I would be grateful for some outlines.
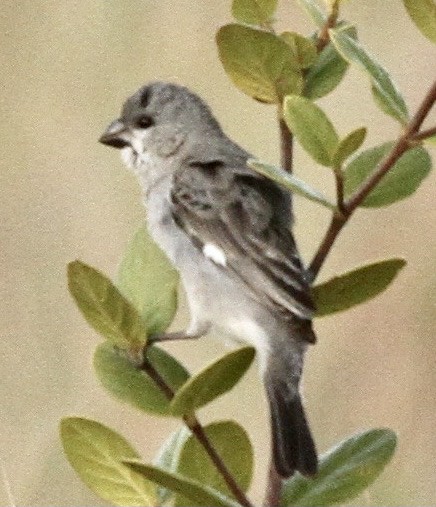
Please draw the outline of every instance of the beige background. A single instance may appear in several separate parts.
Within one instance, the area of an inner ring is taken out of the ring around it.
[[[146,460],[151,460],[163,439],[178,424],[136,412],[111,399],[94,378],[90,360],[99,338],[83,321],[66,290],[65,264],[78,257],[113,276],[126,245],[143,218],[136,181],[122,166],[116,153],[96,143],[104,127],[117,115],[122,99],[150,79],[168,79],[190,86],[207,100],[231,137],[270,163],[279,160],[274,109],[254,102],[231,86],[217,58],[214,36],[218,27],[230,20],[230,1],[178,0],[90,0],[26,0],[19,2],[5,0],[0,11],[1,149],[0,193],[1,395],[1,459],[17,505],[105,505],[84,487],[62,455],[58,435],[58,420],[72,413],[94,418],[116,428],[133,441]],[[337,316],[317,321],[319,344],[310,351],[306,367],[305,386],[308,413],[321,451],[360,429],[383,426],[395,428],[400,438],[397,456],[379,481],[355,505],[436,505],[435,457],[436,359],[435,333],[436,277],[435,177],[431,175],[412,198],[384,210],[360,211],[342,235],[320,278],[325,278],[362,263],[392,256],[404,256],[410,263],[387,293],[368,304]],[[393,74],[413,112],[434,77],[435,48],[415,30],[399,0],[349,1],[344,9],[348,19],[360,26],[360,38]],[[235,391],[200,413],[202,421],[235,418],[247,427],[255,446],[257,461],[252,495],[259,505],[265,477],[268,437],[263,394],[254,368]],[[375,109],[366,79],[354,69],[337,91],[320,102],[343,134],[364,124],[370,125],[366,147],[398,136],[398,125]],[[329,219],[323,208],[296,199],[297,235],[304,258],[310,259]],[[193,371],[225,351],[219,342],[209,339],[197,343],[169,346]],[[312,163],[299,149],[296,163],[298,175],[330,193],[332,189],[330,173]],[[281,1],[280,26],[310,33],[311,26],[293,1]],[[9,505],[5,485],[0,483],[0,505]],[[178,325],[186,324],[187,316],[182,311]]]

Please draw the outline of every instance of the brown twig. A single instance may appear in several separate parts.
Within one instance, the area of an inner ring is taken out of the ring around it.
[[[281,168],[282,168],[289,173],[293,173],[293,136],[282,117],[279,117],[280,138],[281,154]]]
[[[201,424],[194,414],[182,418],[197,440],[200,443],[231,491],[238,502],[245,507],[253,507],[243,491],[236,482],[232,474],[215,449]],[[169,401],[174,397],[174,392],[147,358],[146,356],[139,368],[147,373],[163,393]]]
[[[419,132],[411,137],[411,140],[416,141],[422,141],[431,137],[432,137],[436,136],[436,126],[431,128],[423,130]]]
[[[339,2],[337,1],[333,4],[331,12],[325,24],[322,28],[318,35],[316,43],[316,49],[319,54],[328,44],[330,39],[329,34],[329,29],[334,28],[337,22],[339,14]]]
[[[334,169],[334,171],[336,184],[336,191],[337,207],[340,212],[340,213],[344,213],[344,176],[342,171],[340,167]]]
[[[272,457],[269,466],[269,471],[267,487],[265,498],[263,504],[264,507],[275,507],[280,505],[280,501],[282,485],[282,479],[276,471]]]
[[[345,203],[341,214],[335,213],[332,218],[330,225],[313,259],[309,268],[312,280],[316,278],[328,254],[338,235],[356,209],[389,171],[400,157],[408,150],[412,148],[416,143],[417,138],[425,132],[426,136],[434,130],[419,132],[421,125],[436,101],[436,81],[431,87],[420,106],[418,110],[406,127],[404,133],[397,141],[388,155]]]

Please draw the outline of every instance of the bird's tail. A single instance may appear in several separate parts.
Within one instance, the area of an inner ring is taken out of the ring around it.
[[[318,467],[318,460],[315,446],[305,415],[300,396],[296,387],[292,382],[284,382],[283,379],[267,373],[265,377],[266,390],[270,407],[272,438],[272,446],[274,461],[277,473],[283,477],[289,477],[296,471],[306,476],[312,476],[316,474]]]

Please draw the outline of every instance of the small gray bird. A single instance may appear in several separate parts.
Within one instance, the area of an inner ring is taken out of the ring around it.
[[[101,143],[121,150],[122,158],[138,177],[147,210],[147,222],[150,233],[180,273],[190,307],[191,323],[186,332],[175,333],[174,337],[199,338],[212,328],[256,348],[270,406],[273,454],[276,470],[283,477],[288,477],[297,470],[307,476],[317,472],[317,455],[301,402],[299,387],[305,349],[316,340],[311,325],[314,308],[306,272],[302,265],[291,231],[290,196],[273,182],[250,169],[246,163],[250,155],[227,137],[205,103],[187,88],[163,82],[154,82],[141,88],[124,103],[120,118],[111,123],[100,139]]]

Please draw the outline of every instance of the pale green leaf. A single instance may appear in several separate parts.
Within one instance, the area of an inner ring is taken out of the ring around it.
[[[431,158],[425,149],[421,147],[416,147],[405,152],[363,202],[360,206],[367,207],[377,207],[389,205],[413,194],[431,170]],[[392,149],[393,143],[387,143],[365,151],[351,161],[346,169],[344,190],[347,197],[353,194],[389,153]]]
[[[118,278],[120,290],[124,295],[136,308],[144,320],[149,335],[160,333],[166,330],[171,323],[177,310],[177,301],[178,275],[166,256],[151,238],[144,227],[141,227],[134,236],[130,243],[120,266]]]
[[[363,69],[371,79],[372,87],[377,103],[382,109],[386,113],[393,117],[403,124],[407,123],[409,117],[407,107],[402,96],[394,84],[391,78],[384,68],[355,40],[346,33],[344,29],[329,29],[330,40],[334,43],[337,49],[345,59]]]
[[[300,5],[306,12],[312,20],[317,26],[319,28],[323,28],[327,21],[327,15],[324,10],[320,8],[319,3],[315,0],[297,0]]]
[[[295,96],[286,96],[284,103],[284,118],[288,127],[296,137],[302,146],[316,162],[326,166],[332,166],[332,158],[338,146],[339,140],[338,136],[332,124],[324,112],[316,105],[311,101],[306,98]]]
[[[246,431],[234,421],[221,421],[210,424],[204,428],[207,437],[219,455],[242,490],[246,493],[251,483],[253,471],[253,450]],[[228,496],[232,495],[221,475],[213,464],[202,446],[194,436],[190,436],[185,442],[180,454],[178,468],[178,473],[192,480],[199,481]],[[182,495],[177,495],[175,501],[175,507],[194,507],[197,505]]]
[[[260,101],[268,103],[280,103],[286,94],[299,94],[303,86],[302,74],[296,58],[284,40],[272,33],[236,24],[231,24],[222,27],[218,32],[217,37],[218,50],[220,59],[226,72],[235,85],[246,94]]]
[[[333,163],[335,167],[340,167],[344,161],[352,155],[356,151],[360,148],[364,141],[368,130],[364,127],[355,130],[348,134],[345,138],[340,141],[336,151],[333,157]]]
[[[374,429],[353,436],[338,445],[321,458],[318,474],[313,478],[308,479],[300,475],[296,475],[284,483],[281,504],[284,507],[296,506],[301,507],[324,507],[339,504],[346,504],[357,496],[375,481],[392,458],[395,451],[397,439],[395,433],[388,429]]]
[[[123,506],[156,506],[157,497],[155,485],[122,463],[124,459],[138,459],[138,454],[124,438],[109,428],[95,421],[77,417],[62,419],[60,427],[62,444],[66,455],[70,463],[81,479],[92,491],[112,505]]]
[[[209,507],[213,506],[220,507],[240,507],[239,504],[200,482],[189,479],[178,474],[169,472],[150,465],[144,464],[138,461],[132,460],[126,460],[124,463],[136,472],[141,474],[149,480],[173,491],[182,494],[191,501],[195,505],[199,507]]]
[[[94,329],[105,337],[111,343],[123,349],[141,350],[147,339],[147,332],[143,321],[135,307],[130,304],[106,276],[97,270],[77,260],[68,264],[68,284],[69,290],[86,320]]]
[[[425,36],[434,43],[436,43],[436,2],[433,0],[402,0],[407,10],[409,15],[423,35]]]
[[[169,401],[153,380],[144,372],[140,370],[121,352],[116,350],[108,343],[103,343],[97,347],[94,357],[94,366],[97,376],[104,387],[116,398],[146,412],[158,415],[171,415],[169,411]],[[170,355],[156,346],[150,346],[147,351],[147,357],[166,382],[175,391],[186,382],[189,377],[188,372]]]
[[[302,180],[280,168],[261,162],[254,160],[250,160],[246,163],[256,171],[276,182],[286,189],[294,193],[302,196],[312,201],[322,205],[332,210],[336,209],[335,204],[329,201],[328,198]]]
[[[404,259],[394,258],[367,265],[333,278],[313,288],[313,294],[317,310],[315,315],[319,317],[346,310],[374,298],[388,287],[396,277],[401,269],[407,264]]]
[[[153,465],[168,472],[176,472],[179,464],[181,452],[184,444],[191,434],[185,425],[183,426],[171,434],[161,447],[156,457],[153,461]],[[161,503],[167,502],[172,495],[172,491],[163,487],[158,487],[158,495]]]
[[[235,19],[240,22],[255,25],[262,25],[270,23],[277,7],[277,0],[233,0],[232,7],[232,14]]]
[[[301,68],[307,68],[311,66],[315,61],[317,57],[317,51],[316,47],[314,43],[311,39],[305,37],[295,32],[283,32],[280,36],[289,46],[293,52],[296,58],[298,63]]]
[[[244,347],[231,352],[209,365],[196,375],[190,378],[177,392],[171,402],[170,409],[174,415],[185,415],[203,406],[232,389],[235,385],[245,373],[253,361],[255,354],[255,350],[251,347]]]

